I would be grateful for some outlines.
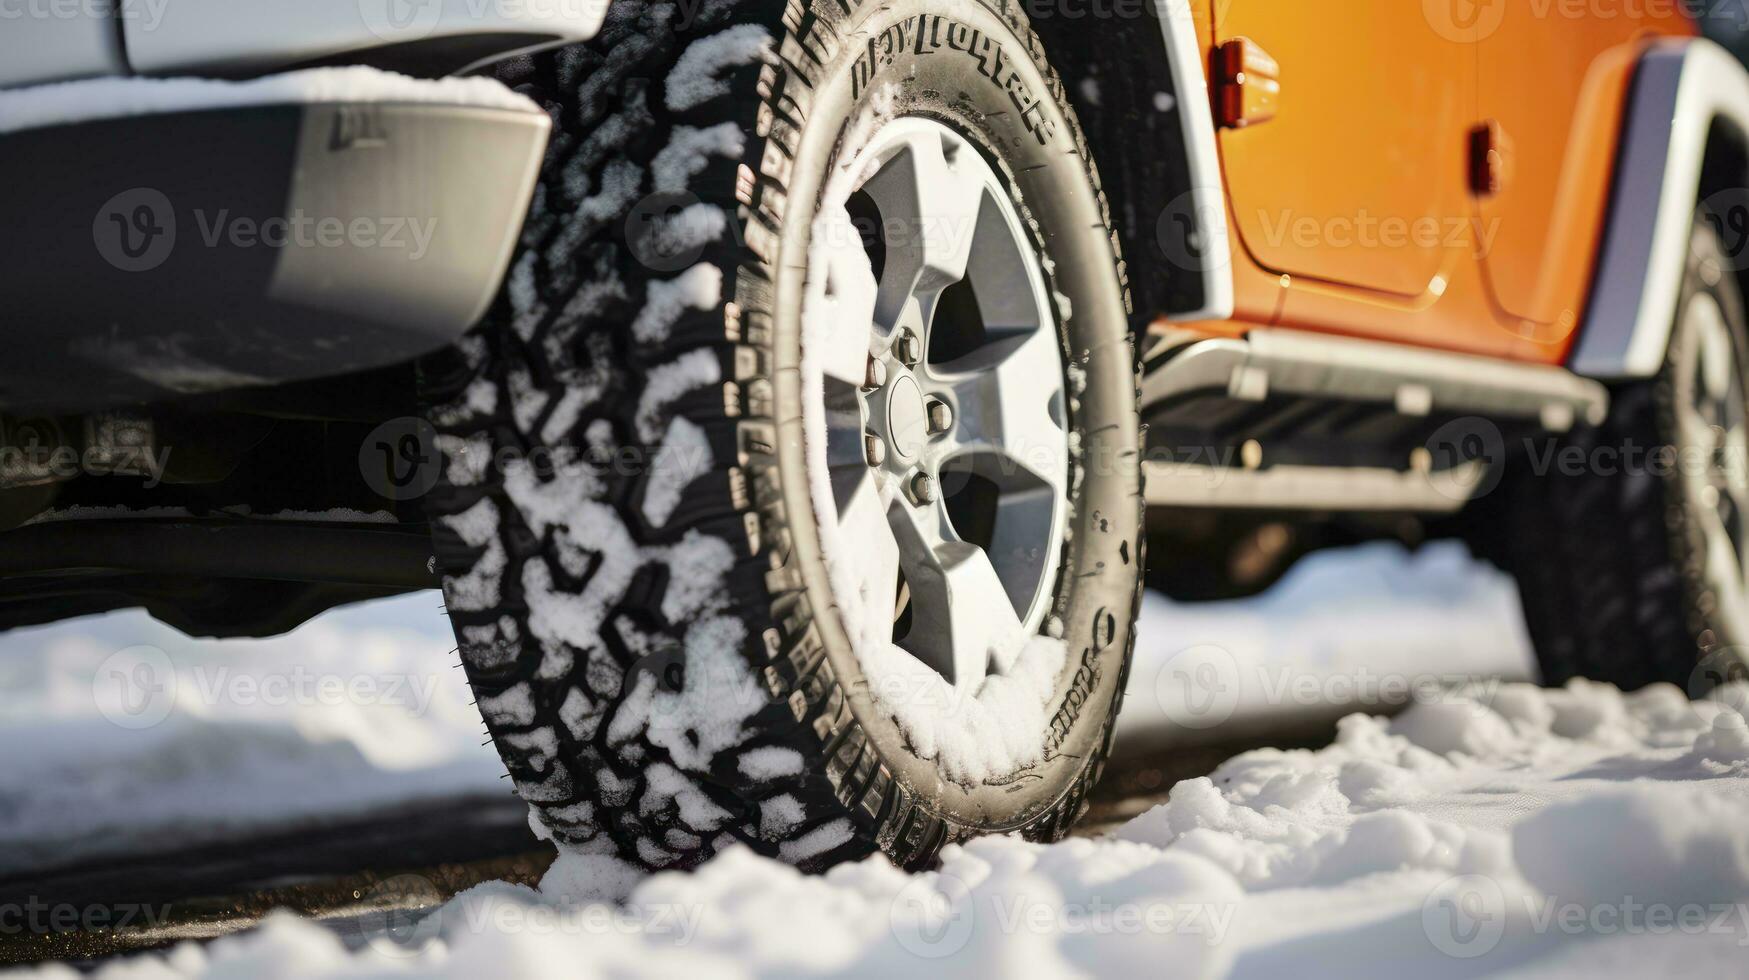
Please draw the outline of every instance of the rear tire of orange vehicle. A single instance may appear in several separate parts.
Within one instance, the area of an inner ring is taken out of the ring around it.
[[[1497,552],[1516,576],[1545,682],[1555,685],[1580,676],[1631,690],[1666,681],[1700,697],[1721,684],[1749,676],[1749,608],[1745,608],[1744,559],[1749,533],[1749,480],[1744,410],[1749,344],[1743,295],[1707,214],[1696,216],[1683,287],[1665,365],[1655,378],[1614,388],[1610,418],[1604,426],[1575,433],[1564,453],[1587,464],[1550,466],[1540,474],[1524,459],[1503,487],[1504,511],[1492,530]]]

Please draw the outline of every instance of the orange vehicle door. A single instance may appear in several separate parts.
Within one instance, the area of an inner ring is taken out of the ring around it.
[[[1243,38],[1255,43],[1279,64],[1280,92],[1276,115],[1268,121],[1220,132],[1220,147],[1238,236],[1245,250],[1265,270],[1408,297],[1428,294],[1454,243],[1465,246],[1470,227],[1466,179],[1466,138],[1474,97],[1475,51],[1432,28],[1420,0],[1213,0],[1217,45]]]
[[[1579,321],[1603,229],[1624,106],[1645,33],[1688,33],[1691,29],[1674,5],[1624,5],[1611,17],[1545,0],[1491,4],[1478,24],[1478,122],[1491,124],[1488,136],[1497,154],[1493,190],[1478,199],[1486,275],[1498,312],[1528,340],[1549,344],[1563,343]]]

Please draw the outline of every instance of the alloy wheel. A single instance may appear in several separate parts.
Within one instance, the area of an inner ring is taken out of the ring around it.
[[[812,275],[823,276],[837,313],[808,332],[821,349],[830,493],[843,564],[879,639],[891,617],[890,641],[964,691],[1011,668],[1026,640],[1047,624],[1068,514],[1070,478],[1066,374],[1059,329],[1043,270],[1001,178],[972,142],[933,119],[903,118],[878,131],[856,166],[861,178],[845,209],[850,220],[817,227]]]

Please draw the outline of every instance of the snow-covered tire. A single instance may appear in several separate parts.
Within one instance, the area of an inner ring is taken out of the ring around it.
[[[1616,386],[1607,424],[1576,433],[1570,441],[1592,464],[1513,474],[1504,486],[1507,504],[1499,542],[1516,577],[1545,681],[1557,684],[1580,676],[1633,690],[1656,682],[1675,683],[1699,697],[1721,682],[1744,678],[1746,646],[1742,555],[1723,576],[1709,573],[1709,543],[1695,482],[1728,475],[1701,471],[1706,449],[1684,430],[1682,404],[1696,398],[1697,357],[1709,331],[1734,369],[1725,372],[1740,413],[1748,364],[1743,297],[1708,215],[1701,213],[1695,223],[1682,293],[1665,366],[1653,380]],[[1735,478],[1741,483],[1745,464],[1741,417],[1736,423]]]
[[[648,869],[691,866],[736,843],[813,870],[881,849],[903,866],[927,865],[945,843],[988,831],[1051,839],[1066,833],[1103,768],[1131,654],[1142,558],[1135,359],[1117,241],[1092,159],[1041,44],[1012,5],[978,0],[716,0],[700,5],[616,0],[596,41],[506,66],[501,79],[549,108],[556,130],[507,288],[481,327],[427,368],[422,382],[445,465],[428,500],[449,610],[482,715],[538,829],[565,849]],[[800,323],[812,223],[829,167],[869,134],[850,121],[926,112],[965,131],[1002,174],[1046,275],[1071,397],[1061,410],[1074,488],[1052,574],[1047,636],[1061,641],[1038,705],[1003,704],[1006,726],[1037,712],[1036,755],[994,743],[981,767],[947,766],[941,745],[895,719],[907,707],[873,690],[833,593],[811,495]]]

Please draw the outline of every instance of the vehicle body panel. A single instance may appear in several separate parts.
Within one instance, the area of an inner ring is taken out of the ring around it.
[[[1266,272],[1325,280],[1407,297],[1420,296],[1448,264],[1445,235],[1397,237],[1394,229],[1441,225],[1464,209],[1462,145],[1471,113],[1466,91],[1475,66],[1464,50],[1426,29],[1420,6],[1395,0],[1350,0],[1344,13],[1298,0],[1234,0],[1217,32],[1218,44],[1247,37],[1280,62],[1284,88],[1276,117],[1263,124],[1220,132],[1224,169],[1237,212],[1237,233],[1251,259]]]
[[[1221,135],[1222,166],[1228,178],[1235,313],[1232,322],[1198,324],[1210,333],[1239,333],[1258,324],[1285,326],[1542,363],[1564,363],[1585,313],[1614,176],[1615,153],[1637,58],[1660,37],[1692,37],[1695,25],[1681,15],[1570,21],[1554,7],[1524,11],[1460,37],[1426,14],[1427,5],[1379,0],[1346,0],[1312,18],[1289,0],[1207,0],[1205,55],[1212,59],[1219,42],[1249,33],[1281,64],[1282,92],[1278,117],[1257,127]],[[1487,201],[1470,192],[1470,131],[1497,117],[1509,140],[1502,192]],[[1414,231],[1416,221],[1436,221],[1439,239],[1371,249],[1357,241],[1361,209]],[[1445,68],[1423,73],[1406,52]],[[1301,230],[1281,219],[1291,209]],[[1267,216],[1277,237],[1264,236]]]
[[[604,17],[609,0],[305,0],[241,4],[234,0],[178,0],[165,6],[161,22],[149,31],[139,19],[124,19],[129,60],[138,73],[261,71],[328,58],[363,49],[475,35],[543,35],[549,43],[592,38]]]
[[[1571,334],[1581,318],[1604,224],[1624,108],[1633,72],[1645,50],[1644,32],[1682,31],[1686,22],[1666,11],[1638,21],[1624,17],[1575,19],[1537,15],[1534,4],[1504,4],[1501,26],[1478,46],[1478,113],[1498,125],[1504,143],[1505,169],[1497,194],[1476,201],[1493,243],[1481,260],[1503,317],[1523,320],[1524,333],[1557,347]]]
[[[90,4],[77,5],[64,16],[38,16],[29,9],[14,9],[10,14],[0,7],[0,87],[126,73],[126,65],[121,36],[115,25],[114,12],[104,0],[95,0]]]

